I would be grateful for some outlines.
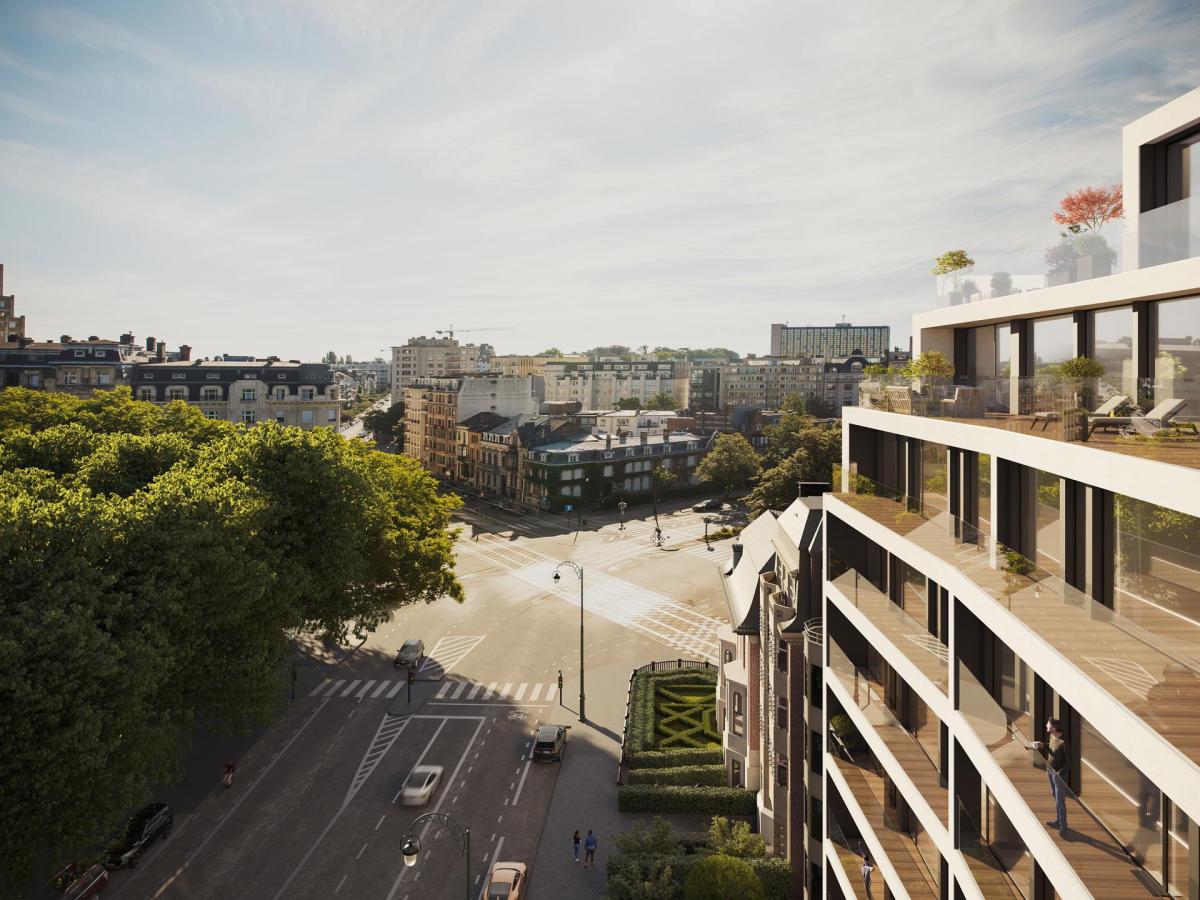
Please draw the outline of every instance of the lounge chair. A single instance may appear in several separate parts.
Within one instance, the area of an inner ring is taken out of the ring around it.
[[[1097,428],[1107,428],[1114,417],[1113,413],[1128,401],[1128,397],[1124,395],[1115,395],[1107,400],[1092,413],[1088,414],[1089,434]]]
[[[1160,402],[1144,416],[1131,416],[1105,417],[1102,424],[1105,428],[1111,425],[1120,426],[1142,435],[1151,436],[1160,431],[1172,426],[1171,420],[1186,408],[1186,400],[1178,398],[1169,398]],[[1192,431],[1196,430],[1195,425],[1191,424]]]
[[[984,389],[978,387],[956,386],[953,398],[944,399],[940,401],[942,414],[950,417],[963,418],[978,418],[984,416],[985,404]]]

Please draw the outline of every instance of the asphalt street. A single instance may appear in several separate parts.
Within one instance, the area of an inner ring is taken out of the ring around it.
[[[633,824],[615,808],[615,781],[628,678],[634,666],[677,657],[714,660],[716,630],[725,618],[717,567],[729,557],[729,540],[705,549],[703,516],[678,503],[663,506],[664,548],[652,546],[653,518],[630,516],[621,531],[616,513],[567,522],[563,517],[518,517],[478,504],[460,511],[457,568],[468,598],[404,608],[360,646],[314,657],[300,668],[295,701],[243,751],[233,788],[219,787],[219,764],[211,763],[211,788],[177,811],[174,832],[148,852],[135,870],[114,873],[107,896],[121,898],[367,898],[371,900],[425,900],[482,896],[491,863],[511,859],[530,865],[529,898],[602,897],[604,864],[614,833]],[[400,847],[416,816],[432,812],[447,814],[470,832],[470,856],[447,828],[432,823],[415,829],[423,847],[415,867],[404,867]],[[402,806],[398,794],[411,769],[418,764],[442,766],[443,779],[425,806]],[[542,722],[571,726],[563,762],[533,762],[532,734]],[[562,567],[557,585],[552,574],[563,559],[583,566],[587,722],[579,722],[579,582],[572,568]],[[404,672],[393,668],[395,652],[410,636],[423,639],[428,653],[410,697]],[[585,871],[572,859],[570,835],[592,828],[601,842],[595,870]],[[561,701],[556,686],[560,669],[565,683]]]

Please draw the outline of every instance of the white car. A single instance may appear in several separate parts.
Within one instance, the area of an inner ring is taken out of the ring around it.
[[[440,783],[444,770],[442,766],[430,765],[421,765],[413,768],[401,791],[400,801],[402,805],[417,806],[426,804]]]

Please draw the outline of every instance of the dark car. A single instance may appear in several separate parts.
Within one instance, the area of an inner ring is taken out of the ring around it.
[[[708,500],[700,501],[692,506],[693,512],[699,512],[720,511],[723,507],[722,501],[718,499],[713,498]]]
[[[106,869],[100,864],[75,864],[64,868],[55,879],[55,885],[62,891],[61,900],[88,900],[88,898],[98,898],[108,883],[109,877]]]
[[[152,803],[142,809],[130,819],[123,835],[108,848],[104,864],[108,868],[131,867],[136,866],[142,854],[156,838],[165,838],[169,835],[173,825],[173,813],[165,803]]]
[[[561,760],[565,747],[568,728],[560,725],[542,725],[535,734],[535,741],[533,751],[533,758],[541,760]]]
[[[425,655],[425,648],[423,642],[419,639],[409,639],[403,643],[394,660],[394,668],[417,668],[424,659]]]

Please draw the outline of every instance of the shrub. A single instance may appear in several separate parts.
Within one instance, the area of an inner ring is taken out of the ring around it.
[[[792,895],[792,873],[791,866],[786,859],[778,858],[745,860],[752,868],[762,884],[766,900],[788,900]]]
[[[720,736],[716,729],[715,692],[716,674],[697,670],[640,673],[634,677],[630,687],[629,714],[625,747],[628,759],[644,751],[690,748],[700,749],[720,743]]]
[[[722,816],[714,816],[710,824],[709,839],[713,852],[741,858],[763,858],[765,854],[765,842],[761,835],[751,833],[749,823],[742,821],[733,822]]]
[[[728,900],[733,897],[742,900],[765,900],[763,885],[754,871],[744,860],[720,854],[705,857],[693,867],[685,882],[684,889],[685,900]]]
[[[862,746],[861,737],[852,720],[844,714],[836,714],[829,719],[829,728],[845,747],[848,751],[852,752]]]
[[[707,747],[705,748],[672,748],[658,751],[650,750],[632,753],[627,750],[626,759],[630,769],[650,769],[669,768],[681,766],[723,764],[724,758],[722,749],[718,747]]]
[[[683,897],[683,887],[692,871],[710,856],[706,852],[668,856],[648,855],[609,854],[607,865],[607,897],[611,900],[670,900]],[[765,900],[788,900],[791,896],[791,869],[787,860],[777,858],[741,860],[752,869],[761,885]]]
[[[670,824],[656,816],[651,825],[642,821],[636,822],[631,830],[614,836],[614,843],[619,853],[631,856],[651,855],[664,856],[678,855],[681,850],[681,843],[672,832]]]
[[[757,808],[756,793],[742,788],[707,786],[689,786],[642,784],[621,785],[617,791],[618,807],[621,812],[643,812],[749,816],[755,814]]]
[[[726,782],[725,766],[720,763],[703,765],[688,765],[658,768],[638,768],[630,770],[628,784],[698,785],[707,786],[724,786]]]

